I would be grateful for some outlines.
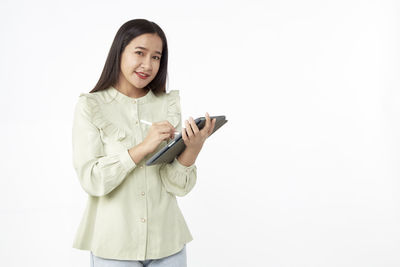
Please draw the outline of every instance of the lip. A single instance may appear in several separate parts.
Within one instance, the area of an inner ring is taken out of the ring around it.
[[[150,75],[140,72],[135,72],[138,77],[142,79],[147,79]]]

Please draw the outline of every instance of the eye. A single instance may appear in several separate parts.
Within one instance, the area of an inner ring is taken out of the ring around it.
[[[153,58],[156,58],[158,60],[162,59],[158,56],[154,56]]]
[[[136,51],[135,53],[140,55],[140,53],[143,54],[141,51]]]

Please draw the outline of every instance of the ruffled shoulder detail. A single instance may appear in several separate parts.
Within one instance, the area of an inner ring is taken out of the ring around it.
[[[171,90],[170,92],[166,94],[167,96],[167,120],[175,127],[176,127],[180,124],[181,120],[181,113],[180,98],[179,91],[177,90]]]
[[[114,136],[117,140],[121,140],[125,138],[126,134],[125,130],[118,127],[111,122],[106,119],[103,114],[98,97],[95,93],[82,93],[78,96],[82,102],[84,110],[91,121],[95,126],[103,131],[106,135],[110,136]]]

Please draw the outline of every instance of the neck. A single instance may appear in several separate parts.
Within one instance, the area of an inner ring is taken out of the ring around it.
[[[114,86],[117,90],[126,95],[133,98],[139,98],[144,96],[148,93],[149,89],[145,88],[137,88],[135,87],[127,81],[123,81],[125,82],[120,82],[118,83]]]

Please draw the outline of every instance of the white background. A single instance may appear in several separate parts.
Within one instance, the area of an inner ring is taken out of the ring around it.
[[[194,240],[187,245],[188,266],[277,266],[281,267],[400,266],[400,89],[400,5],[398,1],[342,1],[151,1],[0,1],[1,154],[0,205],[0,266],[89,266],[89,252],[72,248],[72,242],[85,207],[87,197],[80,185],[72,166],[71,135],[73,108],[81,92],[89,92],[97,82],[113,39],[119,27],[130,19],[143,18],[156,22],[166,32],[169,48],[169,70],[168,89],[180,89],[183,118],[202,116],[207,111],[212,115],[226,115],[229,122],[207,141],[196,163],[198,167],[198,181],[192,192],[178,200]]]

